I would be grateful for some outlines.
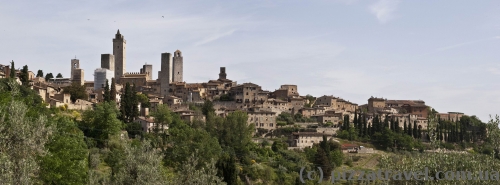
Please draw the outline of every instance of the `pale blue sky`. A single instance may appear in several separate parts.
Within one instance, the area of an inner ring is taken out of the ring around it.
[[[174,2],[145,0],[141,1],[118,0],[114,1],[10,1],[0,0],[0,63],[6,64],[13,59],[18,67],[27,64],[32,72],[41,69],[45,72],[61,73],[67,78],[70,73],[70,61],[76,55],[85,71],[85,80],[93,80],[93,71],[100,66],[100,54],[112,52],[112,39],[118,28],[127,40],[127,72],[137,72],[144,63],[153,64],[154,79],[160,67],[160,53],[182,50],[184,57],[184,79],[188,82],[204,82],[218,77],[219,67],[227,67],[228,78],[240,82],[253,82],[271,91],[283,84],[298,84],[300,94],[325,95],[334,95],[359,104],[365,104],[371,95],[391,99],[421,99],[440,112],[457,111],[479,116],[485,122],[489,114],[500,114],[500,1],[408,1],[386,0],[323,0],[301,1],[295,0],[191,1],[187,0]]]

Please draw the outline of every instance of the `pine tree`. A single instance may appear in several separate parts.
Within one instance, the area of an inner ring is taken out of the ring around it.
[[[106,84],[104,89],[103,100],[103,101],[107,102],[111,101],[110,94],[110,92],[108,80],[106,80]]]
[[[57,78],[63,78],[62,74],[60,73],[58,73],[56,77]]]
[[[54,78],[53,74],[51,73],[47,73],[45,76],[45,81],[49,81],[49,80]]]
[[[111,80],[110,95],[110,100],[112,101],[116,101],[116,93],[117,95],[116,89],[115,80],[113,77]]]
[[[15,78],[16,77],[16,73],[15,68],[14,61],[12,60],[10,68],[10,78]]]

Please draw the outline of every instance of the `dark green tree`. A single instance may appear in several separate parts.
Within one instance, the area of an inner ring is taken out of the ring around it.
[[[84,112],[82,116],[82,120],[78,126],[84,131],[85,136],[92,138],[94,138],[98,147],[102,147],[106,146],[106,142],[112,135],[117,135],[124,126],[117,118],[119,116],[119,112],[114,104],[107,102],[102,102],[104,103],[97,104],[94,110],[88,110]]]
[[[40,173],[41,179],[47,184],[87,184],[88,173],[87,160],[87,146],[85,143],[83,133],[71,119],[67,117],[56,117],[53,121],[56,127],[56,131],[49,142],[46,146],[48,148],[49,154],[42,157],[40,166],[42,173]]]
[[[111,80],[110,95],[110,100],[112,101],[116,101],[116,93],[117,95],[115,80],[113,77]]]
[[[44,77],[43,71],[42,70],[38,70],[37,73],[36,77]]]
[[[139,103],[140,103],[142,108],[149,108],[151,107],[148,96],[145,94],[137,94],[137,99]]]
[[[406,134],[408,133],[407,124],[406,120],[404,120],[404,122],[403,133]]]
[[[45,80],[48,81],[54,78],[53,74],[51,73],[47,73],[45,76]]]
[[[417,129],[418,125],[417,127],[417,121],[414,121],[413,130],[413,136],[414,138],[418,138],[418,127]]]
[[[63,92],[68,93],[69,93],[71,97],[70,98],[72,102],[74,102],[78,99],[87,100],[88,96],[85,86],[77,82],[73,82],[70,86],[63,87]]]
[[[108,80],[106,80],[106,83],[104,88],[103,97],[103,101],[108,102],[112,101],[111,100],[110,96],[110,92]]]
[[[411,121],[410,121],[409,125],[408,123],[407,134],[411,137],[413,137],[413,131]]]
[[[63,78],[63,75],[60,73],[59,72],[56,76],[56,78]]]
[[[224,183],[225,182],[229,185],[235,185],[239,182],[237,180],[238,178],[237,173],[235,156],[227,153],[224,153],[219,159],[217,163],[216,162],[216,166],[218,170],[217,175],[222,178],[223,178]]]
[[[19,78],[20,76],[20,80],[22,83],[22,85],[27,86],[29,85],[29,81],[28,66],[27,65],[23,66],[23,70],[22,68]]]
[[[15,78],[16,76],[16,72],[15,68],[14,61],[12,60],[10,68],[10,78]]]
[[[129,83],[127,82],[124,89],[124,93],[122,95],[120,105],[120,110],[122,115],[121,118],[125,123],[129,123],[135,120],[139,114],[138,107],[137,93],[136,93],[135,89],[135,85],[131,87]]]
[[[349,130],[350,125],[349,120],[349,115],[344,115],[343,128],[343,130]]]

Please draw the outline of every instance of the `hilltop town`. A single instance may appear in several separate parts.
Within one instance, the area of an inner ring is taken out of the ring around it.
[[[370,97],[367,103],[360,105],[332,95],[325,95],[318,97],[300,94],[297,85],[285,84],[273,91],[263,89],[258,84],[250,83],[239,84],[234,80],[228,79],[228,74],[225,67],[220,67],[219,78],[202,83],[191,83],[183,81],[183,56],[180,50],[170,53],[161,53],[161,64],[157,79],[152,79],[153,69],[152,64],[146,64],[137,72],[128,72],[126,66],[126,39],[118,30],[113,39],[113,54],[101,54],[101,66],[94,71],[94,81],[84,81],[84,70],[80,68],[80,59],[71,59],[70,64],[71,76],[67,78],[44,78],[43,74],[35,76],[34,72],[29,71],[28,76],[32,89],[36,91],[50,107],[56,107],[65,106],[69,109],[75,109],[84,110],[92,108],[93,104],[103,102],[104,86],[114,81],[116,102],[120,102],[120,98],[123,93],[125,84],[134,85],[136,91],[148,96],[150,106],[146,107],[139,105],[140,114],[138,121],[151,124],[153,119],[149,119],[149,112],[155,111],[157,106],[165,103],[175,112],[180,113],[185,120],[204,119],[202,115],[198,115],[189,109],[189,104],[202,104],[207,100],[212,101],[216,114],[223,117],[237,110],[245,111],[249,116],[248,124],[254,124],[256,129],[264,129],[269,132],[277,128],[279,124],[276,118],[283,113],[287,113],[293,116],[299,114],[310,122],[316,122],[322,124],[331,123],[333,128],[338,128],[346,116],[353,122],[356,109],[364,115],[370,125],[375,115],[380,115],[384,118],[397,119],[400,127],[403,127],[403,122],[412,123],[416,122],[418,126],[425,130],[427,126],[427,115],[431,107],[422,100],[395,100],[383,98]],[[61,89],[73,83],[84,85],[88,99],[77,99],[73,103],[70,93],[65,92]],[[441,119],[453,121],[459,120],[464,114],[459,112],[449,112],[447,113],[438,113]],[[10,75],[10,69],[8,65],[1,65],[0,79]],[[21,73],[21,69],[15,69],[17,76]],[[149,128],[144,124],[144,132]]]

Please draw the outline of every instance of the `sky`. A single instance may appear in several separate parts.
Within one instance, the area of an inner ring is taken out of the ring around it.
[[[250,82],[260,85],[263,89],[272,91],[284,84],[296,84],[301,95],[310,94],[314,96],[333,95],[361,105],[366,103],[371,96],[390,99],[423,100],[439,112],[462,112],[468,115],[475,115],[485,122],[493,115],[500,114],[500,1],[464,1],[338,0],[244,0],[240,1],[228,0],[139,1],[125,0],[46,1],[0,0],[0,64],[8,65],[14,59],[17,68],[26,65],[35,72],[40,69],[45,73],[61,73],[65,78],[70,76],[71,59],[78,58],[85,73],[85,80],[93,81],[93,71],[100,66],[100,54],[112,53],[112,39],[119,28],[127,43],[127,72],[138,72],[143,64],[153,64],[154,80],[160,68],[161,53],[181,50],[184,58],[184,80],[189,83],[199,83],[218,78],[219,68],[226,67],[227,77],[239,83]]]

